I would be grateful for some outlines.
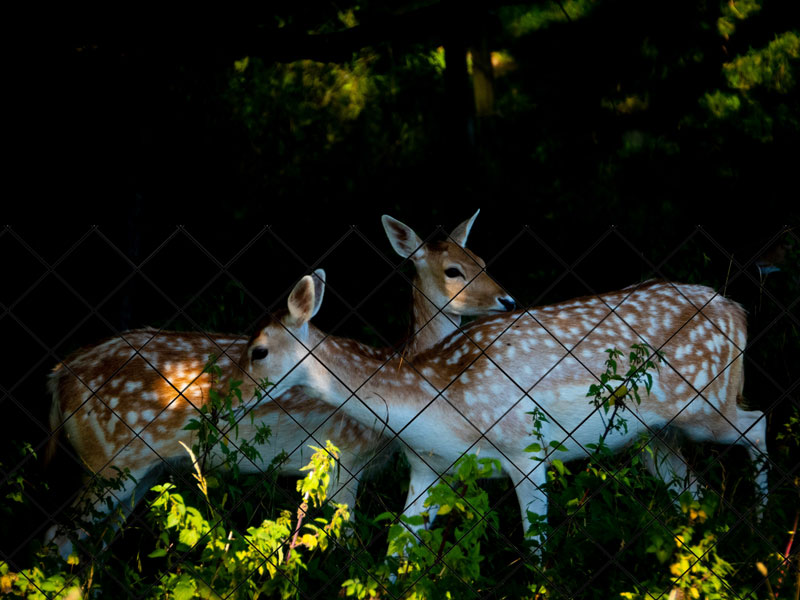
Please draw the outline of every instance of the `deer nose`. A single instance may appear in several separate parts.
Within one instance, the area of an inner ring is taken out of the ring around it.
[[[501,297],[497,299],[504,307],[508,311],[514,310],[516,306],[515,302],[512,298],[508,297]]]

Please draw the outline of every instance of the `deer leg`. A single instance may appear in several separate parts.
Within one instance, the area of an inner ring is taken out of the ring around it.
[[[413,534],[430,526],[435,518],[439,508],[437,505],[426,507],[424,505],[428,491],[439,479],[439,474],[421,460],[415,456],[407,456],[411,467],[410,474],[409,488],[403,513],[407,517],[421,516],[427,512],[428,519],[419,524],[403,523]]]
[[[92,522],[96,523],[107,519],[106,530],[113,534],[119,529],[141,500],[150,487],[156,483],[160,469],[152,469],[148,468],[131,474],[120,480],[118,488],[114,489],[110,486],[101,491],[93,492],[89,498],[82,494],[72,504],[73,512],[80,512]],[[55,543],[61,556],[65,559],[74,552],[73,540],[79,543],[90,536],[84,527],[80,527],[70,532],[64,532],[62,527],[58,525],[52,525],[45,534],[45,544]],[[118,518],[107,518],[114,512],[118,510],[122,513]],[[105,548],[109,542],[104,540],[101,547]]]
[[[725,426],[714,432],[714,441],[721,444],[737,444],[746,448],[756,470],[755,479],[756,492],[759,502],[757,513],[759,520],[763,514],[768,495],[768,475],[767,471],[768,459],[768,453],[766,443],[766,415],[760,411],[746,411],[736,406],[735,420],[731,425],[725,420]]]
[[[541,552],[541,547],[544,542],[540,533],[536,531],[538,525],[528,514],[536,515],[545,523],[547,519],[547,499],[544,489],[546,483],[547,467],[546,463],[542,461],[530,461],[530,455],[526,455],[518,459],[517,464],[511,463],[503,465],[504,469],[509,475],[516,490],[521,512],[524,535],[529,535],[532,527],[534,527],[534,532],[531,536],[537,547],[537,552]],[[528,471],[524,471],[521,467],[529,465],[533,465]]]
[[[737,419],[736,432],[730,432],[733,438],[730,443],[735,443],[745,446],[756,470],[755,479],[756,492],[759,502],[759,506],[757,510],[757,516],[759,520],[763,517],[763,513],[768,499],[768,452],[766,442],[766,428],[767,424],[766,415],[760,411],[747,411],[737,407],[736,412]]]
[[[425,507],[424,503],[429,489],[439,480],[439,476],[434,470],[410,452],[406,454],[411,468],[408,494],[404,504],[403,515],[407,517],[423,516],[423,513],[428,512],[428,519],[414,524],[401,521],[399,523],[415,536],[419,543],[420,539],[417,534],[420,530],[429,527],[435,517],[439,507],[435,506]],[[389,548],[389,555],[399,559],[404,563],[405,559],[398,550],[393,551],[391,542]],[[391,582],[396,582],[397,575],[393,573],[389,576]]]
[[[746,441],[744,437],[740,442],[746,444],[747,449],[753,463],[758,470],[755,478],[756,488],[761,504],[760,514],[762,513],[767,501],[768,495],[768,452],[766,442],[766,430],[767,424],[766,415],[760,411],[745,411],[737,408],[737,416],[740,423],[747,423]]]
[[[673,441],[671,446],[655,436],[648,444],[649,448],[643,451],[643,462],[651,475],[663,481],[674,495],[674,500],[677,504],[679,496],[688,490],[694,499],[698,497],[697,480],[693,475],[680,451],[680,447]]]

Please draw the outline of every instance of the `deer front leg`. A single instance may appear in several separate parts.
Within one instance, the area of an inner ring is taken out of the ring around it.
[[[539,530],[542,522],[546,523],[547,517],[547,499],[544,487],[546,483],[547,465],[544,461],[531,460],[530,453],[517,457],[514,462],[509,461],[503,465],[504,469],[509,475],[516,490],[521,512],[524,536],[534,541],[537,555],[540,553],[544,540]]]
[[[423,516],[423,523],[416,524],[402,523],[405,527],[415,534],[421,529],[426,529],[431,525],[437,514],[439,507],[435,505],[426,508],[424,505],[429,489],[438,482],[439,476],[435,471],[422,460],[415,455],[406,454],[410,465],[410,475],[409,488],[404,508],[403,514],[408,517]],[[427,511],[427,520],[424,517]]]

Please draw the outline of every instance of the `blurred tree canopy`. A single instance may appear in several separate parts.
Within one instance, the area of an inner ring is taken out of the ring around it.
[[[415,212],[433,220],[459,206],[518,205],[526,222],[607,223],[629,223],[634,230],[647,230],[680,217],[690,223],[736,221],[731,212],[783,221],[784,193],[793,188],[798,144],[798,11],[796,3],[774,0],[642,2],[631,0],[550,0],[526,4],[482,1],[362,2],[316,2],[276,7],[272,13],[193,26],[148,19],[101,26],[73,23],[62,31],[42,77],[56,94],[36,98],[28,109],[44,115],[43,139],[31,142],[39,152],[44,146],[53,179],[100,214],[154,214],[180,219],[215,214],[273,222],[285,221],[300,200],[323,218],[349,223],[368,212],[368,220],[388,210]]]

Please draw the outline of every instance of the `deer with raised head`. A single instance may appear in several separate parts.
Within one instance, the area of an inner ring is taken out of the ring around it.
[[[180,441],[191,447],[195,433],[184,429],[191,419],[199,417],[197,407],[208,401],[212,377],[203,371],[208,355],[215,354],[221,371],[239,380],[237,360],[245,348],[245,341],[234,335],[162,331],[148,329],[130,331],[75,352],[54,368],[48,383],[52,396],[50,416],[51,436],[46,453],[51,458],[57,445],[57,436],[63,429],[75,452],[91,473],[109,477],[127,468],[132,476],[122,482],[123,488],[95,499],[96,510],[108,512],[107,499],[129,514],[159,475],[159,467],[187,458]],[[385,215],[381,221],[395,251],[414,262],[412,332],[403,355],[407,361],[456,330],[462,317],[513,310],[514,302],[485,272],[485,263],[464,246],[478,212],[457,227],[445,241],[425,243],[405,224]],[[298,474],[309,458],[308,443],[324,446],[328,438],[341,449],[340,468],[332,478],[329,495],[354,509],[360,469],[387,443],[380,426],[364,425],[304,394],[300,388],[290,388],[272,401],[259,403],[252,408],[253,423],[249,417],[241,419],[238,436],[252,441],[256,425],[268,425],[272,432],[266,444],[256,445],[262,461],[244,461],[239,465],[242,473],[263,471],[282,452],[288,454],[278,467],[283,473]],[[374,360],[386,360],[394,349],[365,349]],[[71,545],[64,535],[55,539],[63,556],[70,553]],[[53,525],[45,539],[54,539],[57,527]],[[214,464],[215,457],[208,457],[207,464]]]
[[[412,480],[444,475],[465,452],[498,460],[515,486],[526,532],[531,524],[527,514],[547,515],[547,500],[543,490],[553,450],[546,442],[537,454],[525,450],[541,439],[562,444],[557,457],[563,461],[588,457],[587,447],[602,439],[611,450],[618,450],[644,434],[657,443],[667,429],[692,440],[744,445],[754,460],[767,456],[765,414],[737,407],[743,384],[743,349],[746,343],[746,320],[743,308],[705,286],[653,281],[621,290],[512,313],[478,319],[415,358],[412,366],[395,357],[387,362],[376,360],[364,344],[322,333],[309,322],[319,309],[325,284],[323,270],[300,279],[287,300],[287,310],[277,314],[251,337],[241,361],[249,382],[269,380],[268,395],[279,395],[294,385],[370,428],[381,418],[389,434],[400,436],[412,468]],[[627,429],[609,429],[605,413],[587,400],[587,391],[605,369],[606,348],[644,344],[661,352],[663,361],[653,377],[652,388],[639,404],[631,403],[626,408]],[[766,499],[767,475],[763,470],[756,477],[758,492]],[[547,419],[535,433],[530,414],[538,409]],[[414,509],[422,511],[422,498]]]

